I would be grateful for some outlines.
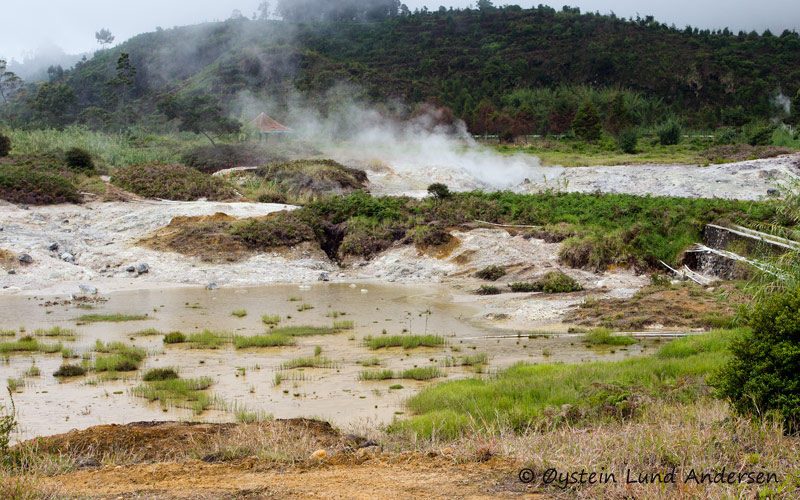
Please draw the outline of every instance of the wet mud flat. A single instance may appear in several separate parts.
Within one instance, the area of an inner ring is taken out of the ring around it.
[[[543,335],[539,332],[496,330],[479,320],[486,312],[482,303],[459,301],[445,285],[429,285],[320,283],[312,285],[278,285],[210,290],[199,287],[130,290],[114,292],[92,300],[70,300],[69,296],[12,295],[0,297],[2,342],[16,342],[28,335],[45,346],[62,345],[60,350],[51,352],[31,351],[0,353],[0,378],[16,380],[14,398],[21,427],[18,440],[98,425],[149,420],[185,420],[229,422],[248,414],[255,418],[319,417],[341,427],[359,429],[405,417],[404,400],[429,384],[464,377],[487,376],[516,362],[578,362],[620,359],[647,351],[650,341],[621,348],[587,348],[577,335]],[[179,404],[164,404],[137,396],[132,389],[143,384],[142,375],[152,368],[174,368],[183,379],[209,377],[214,383],[204,391],[214,402],[201,413]],[[321,334],[304,334],[293,337],[291,346],[239,348],[229,340],[213,346],[188,342],[165,345],[164,334],[180,330],[187,338],[207,330],[223,337],[266,335],[286,327],[331,328],[334,324],[341,328]],[[111,372],[90,369],[102,354],[97,351],[97,341],[108,347],[115,341],[147,352],[138,370]],[[408,338],[437,337],[436,346],[381,347],[370,346],[370,339]],[[82,364],[90,368],[85,376],[58,378],[52,375],[63,363]],[[139,317],[128,321],[91,321],[83,315],[106,315],[112,318]],[[379,372],[392,370],[393,378],[364,379],[363,372]],[[402,375],[421,371],[436,371],[436,376],[416,380]],[[324,360],[312,366],[291,367],[300,359]]]

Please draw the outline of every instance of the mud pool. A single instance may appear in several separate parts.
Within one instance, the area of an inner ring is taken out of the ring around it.
[[[118,341],[146,349],[148,354],[138,371],[119,373],[119,380],[107,380],[90,371],[87,375],[59,380],[52,374],[64,361],[60,352],[49,354],[22,352],[3,354],[0,363],[0,378],[22,380],[14,395],[20,428],[17,440],[86,428],[95,425],[150,420],[234,421],[236,409],[271,414],[278,419],[299,416],[324,418],[345,429],[384,423],[405,416],[404,400],[426,385],[463,377],[484,376],[517,362],[574,362],[620,359],[647,351],[648,342],[620,349],[590,350],[575,335],[531,336],[524,330],[518,335],[481,326],[480,318],[486,313],[480,303],[455,300],[450,289],[440,285],[426,285],[321,283],[310,285],[279,285],[211,290],[189,287],[121,291],[107,294],[89,310],[67,301],[69,296],[13,295],[0,297],[0,329],[16,331],[0,338],[3,343],[30,335],[45,343],[59,342],[87,360],[98,354],[92,352],[95,341]],[[354,321],[354,327],[331,335],[297,337],[295,346],[237,349],[228,343],[217,349],[191,348],[186,344],[164,345],[162,335],[140,335],[141,330],[155,329],[163,333],[179,330],[187,335],[209,329],[239,335],[264,334],[268,329],[261,317],[266,314],[282,316],[280,326],[331,326],[336,319]],[[197,415],[192,410],[167,406],[132,395],[130,389],[142,383],[141,374],[153,367],[175,367],[183,378],[210,376],[215,382],[207,391],[224,404]],[[446,336],[447,346],[407,349],[400,347],[372,350],[362,342],[365,336],[381,337],[385,329],[387,335],[435,334]],[[423,382],[407,379],[359,381],[361,370],[378,368],[396,370],[437,365],[447,376]],[[322,355],[337,363],[334,368],[280,369],[281,364],[294,358],[314,356],[316,346],[322,346]],[[143,321],[80,323],[75,319],[86,313],[148,315]],[[486,353],[489,363],[478,372],[472,367],[447,367],[446,358]],[[37,337],[35,331],[56,326],[77,331],[75,337]],[[357,362],[378,357],[382,366],[365,368]],[[41,371],[39,376],[23,376],[34,365]],[[234,310],[248,311],[242,319],[231,315]],[[313,308],[298,312],[298,304],[309,303]],[[275,385],[276,372],[284,376],[279,385]],[[8,395],[4,393],[2,403],[8,405]]]

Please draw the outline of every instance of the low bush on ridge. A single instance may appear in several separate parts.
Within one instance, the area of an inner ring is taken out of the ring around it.
[[[236,191],[222,179],[201,172],[195,169],[178,164],[146,163],[119,168],[112,177],[111,182],[126,190],[143,197],[182,201],[189,201],[205,198],[211,200],[221,200],[230,199],[236,197]]]
[[[81,196],[76,187],[71,183],[69,179],[55,172],[29,165],[3,165],[0,169],[0,198],[13,203],[35,205],[43,205],[65,203],[80,203]]]

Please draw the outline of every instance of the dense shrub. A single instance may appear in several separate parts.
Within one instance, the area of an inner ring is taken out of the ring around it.
[[[402,238],[405,234],[405,229],[389,221],[385,222],[377,222],[365,217],[354,217],[346,223],[345,234],[339,247],[339,254],[344,255],[350,255],[368,257],[386,249],[397,239]]]
[[[199,146],[193,148],[182,155],[182,163],[201,171],[210,174],[222,170],[242,166],[258,166],[270,161],[283,161],[283,157],[271,151],[252,144],[219,144],[215,146]]]
[[[175,331],[177,332],[171,332],[165,335],[163,341],[165,344],[182,343],[186,341],[186,335],[181,332]]]
[[[443,227],[435,225],[423,225],[419,226],[416,226],[411,229],[407,233],[418,247],[442,245],[450,240],[450,234]]]
[[[66,364],[60,366],[58,370],[53,373],[53,376],[58,377],[68,377],[81,376],[86,374],[86,370],[83,366],[72,364]]]
[[[750,146],[759,146],[770,145],[772,141],[772,136],[774,132],[775,128],[773,125],[768,124],[756,127],[748,134],[747,142]]]
[[[512,292],[532,292],[536,290],[536,287],[534,283],[520,282],[515,282],[508,285]]]
[[[296,196],[304,195],[312,198],[322,194],[344,194],[365,188],[368,180],[366,173],[362,170],[351,168],[329,159],[316,159],[314,160],[297,160],[271,163],[256,170],[255,175],[265,179],[276,185],[280,192]]]
[[[71,170],[84,173],[89,173],[94,171],[94,163],[90,153],[82,148],[73,147],[64,153],[64,162]]]
[[[762,304],[755,306],[748,316],[752,329],[734,340],[729,347],[734,357],[720,372],[715,384],[722,396],[729,398],[735,409],[742,413],[761,417],[773,412],[782,416],[787,432],[797,432],[800,428],[800,333],[800,288],[769,297]]]
[[[11,145],[11,139],[6,136],[0,133],[0,157],[6,157],[10,153]]]
[[[160,381],[174,379],[180,378],[178,374],[174,369],[170,368],[154,368],[147,371],[142,377],[142,381]]]
[[[82,200],[79,192],[67,178],[54,172],[27,165],[10,165],[0,168],[0,199],[14,203],[36,205],[40,205],[64,203],[78,203]]]
[[[306,221],[294,212],[283,211],[272,214],[266,217],[248,219],[236,223],[231,231],[234,236],[249,246],[257,248],[265,248],[281,246],[290,246],[315,239],[315,233]]]
[[[658,127],[657,134],[662,145],[677,145],[680,141],[682,131],[678,122],[674,120],[670,120]]]
[[[622,131],[619,135],[617,139],[617,145],[619,149],[628,154],[633,154],[637,153],[637,148],[638,134],[635,130],[631,129],[627,129]]]
[[[177,164],[146,163],[119,168],[112,178],[111,182],[142,197],[184,201],[189,201],[204,198],[211,200],[220,200],[234,198],[236,194],[235,190],[222,179],[201,172],[192,168]]]
[[[543,277],[535,282],[533,289],[535,291],[541,291],[545,293],[565,293],[583,290],[582,286],[574,279],[563,272],[556,271],[549,272]]]
[[[494,295],[502,293],[499,288],[495,286],[489,285],[481,285],[475,292],[476,294],[481,295]]]
[[[493,281],[495,281],[505,275],[506,271],[501,267],[495,265],[491,265],[484,268],[476,272],[475,276],[482,279]]]

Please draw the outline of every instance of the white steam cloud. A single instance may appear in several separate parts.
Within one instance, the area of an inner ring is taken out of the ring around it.
[[[285,125],[295,130],[297,138],[307,142],[322,151],[324,155],[348,165],[367,169],[373,194],[424,196],[430,183],[443,182],[453,191],[473,190],[477,189],[491,191],[515,188],[529,181],[537,183],[557,176],[562,167],[542,167],[537,157],[526,154],[502,154],[475,141],[463,122],[434,107],[419,109],[402,119],[387,117],[408,111],[398,102],[385,103],[380,111],[377,106],[369,106],[352,99],[350,90],[338,87],[324,101],[337,103],[336,108],[325,116],[314,106],[305,105],[300,97],[290,100],[289,109],[282,113]],[[246,94],[240,96],[240,105],[244,116],[251,117],[264,110],[271,115],[271,106]]]

